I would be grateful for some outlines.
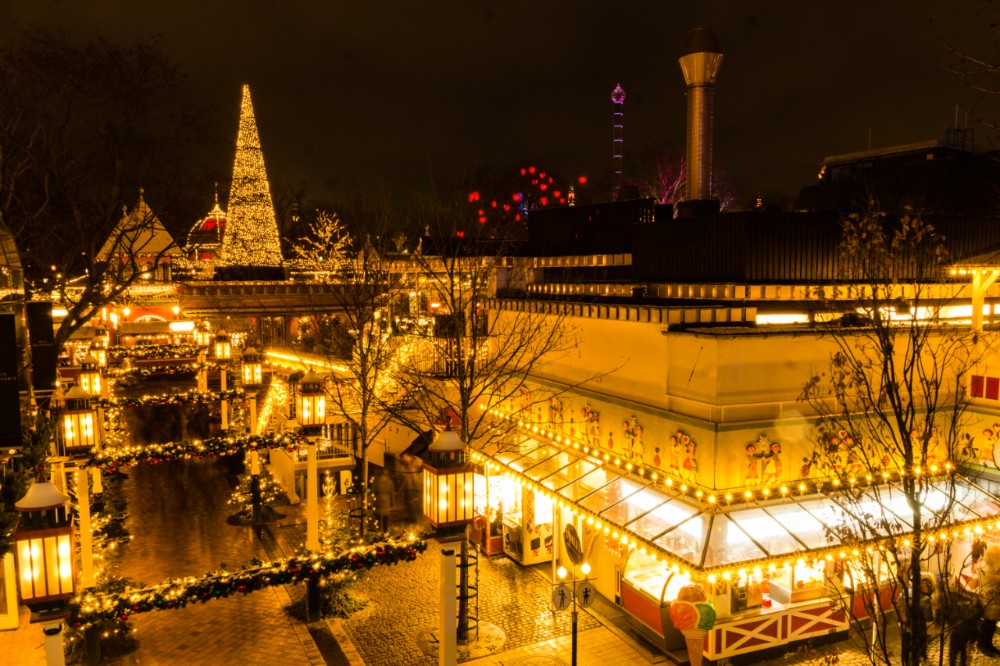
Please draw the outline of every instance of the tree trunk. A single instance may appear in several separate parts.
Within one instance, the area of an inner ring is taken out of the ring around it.
[[[368,499],[368,447],[363,445],[360,466],[361,492],[361,512],[359,534],[362,539],[365,537],[367,529],[367,522],[369,506]]]

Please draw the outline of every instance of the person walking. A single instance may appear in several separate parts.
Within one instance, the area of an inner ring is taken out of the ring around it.
[[[375,506],[375,510],[379,523],[379,528],[383,533],[388,531],[392,500],[392,494],[394,491],[394,483],[391,477],[387,471],[383,469],[379,474],[374,484]]]

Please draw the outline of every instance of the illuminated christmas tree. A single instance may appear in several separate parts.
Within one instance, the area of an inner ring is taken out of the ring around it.
[[[280,239],[248,84],[242,90],[242,103],[229,203],[227,226],[220,253],[217,277],[223,279],[283,277]]]

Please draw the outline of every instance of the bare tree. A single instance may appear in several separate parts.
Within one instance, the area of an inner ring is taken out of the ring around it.
[[[391,243],[387,234],[366,237],[357,248],[336,215],[322,212],[310,227],[310,235],[291,245],[297,267],[311,273],[313,280],[325,286],[337,306],[335,315],[313,314],[311,324],[319,351],[332,359],[339,359],[339,369],[326,384],[328,396],[338,415],[356,431],[361,454],[359,474],[361,481],[362,514],[360,530],[361,538],[365,536],[368,507],[368,486],[369,450],[391,419],[391,413],[383,408],[397,393],[394,377],[398,370],[397,341],[393,335],[391,308],[393,300],[399,292],[399,277],[390,272],[386,245]]]
[[[841,256],[845,280],[837,297],[853,305],[850,314],[831,323],[826,332],[833,345],[829,367],[808,378],[800,398],[817,412],[814,462],[832,478],[824,486],[839,507],[824,518],[830,540],[855,557],[832,577],[839,584],[844,573],[849,587],[837,587],[846,600],[851,594],[864,605],[868,619],[853,618],[873,664],[919,664],[925,657],[929,641],[928,624],[942,608],[929,605],[928,588],[944,585],[934,593],[947,600],[950,594],[948,574],[932,579],[929,572],[948,572],[952,553],[938,533],[969,517],[960,501],[973,488],[956,478],[952,461],[958,460],[969,400],[966,380],[984,350],[981,334],[943,322],[942,308],[949,303],[950,290],[941,288],[945,258],[944,239],[927,223],[911,216],[892,221],[878,211],[849,217],[844,223]],[[901,638],[900,653],[895,655],[892,636],[897,630]],[[880,599],[879,580],[888,592]]]
[[[420,249],[411,255],[411,269],[417,274],[418,298],[425,300],[434,320],[432,330],[423,335],[409,336],[404,348],[400,379],[408,410],[394,409],[396,418],[420,432],[430,426],[451,428],[455,419],[462,440],[476,447],[510,436],[514,423],[493,418],[488,407],[510,403],[520,394],[531,376],[574,346],[575,332],[561,313],[515,306],[502,298],[506,294],[523,295],[529,264],[511,257],[517,252],[513,243],[489,237],[473,237],[471,233],[450,224],[446,215],[436,238],[423,238]],[[469,631],[468,586],[468,566],[461,567],[458,640],[467,640]],[[468,541],[463,539],[461,551],[462,565],[468,565]]]
[[[120,45],[101,40],[79,47],[51,36],[35,35],[0,46],[0,217],[13,233],[25,262],[26,292],[56,290],[68,299],[69,312],[56,335],[57,346],[104,304],[141,277],[143,273],[98,257],[98,251],[108,238],[122,252],[133,251],[134,230],[115,231],[125,205],[131,205],[142,185],[164,191],[164,199],[180,194],[182,152],[198,135],[199,122],[177,109],[181,73],[150,44]]]

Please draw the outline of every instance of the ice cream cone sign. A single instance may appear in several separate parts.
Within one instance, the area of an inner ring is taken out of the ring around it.
[[[701,666],[703,662],[703,655],[705,638],[714,625],[716,618],[716,612],[712,603],[708,601],[704,591],[699,585],[687,585],[679,591],[677,599],[670,604],[669,615],[674,627],[680,631],[685,637],[686,645],[691,666]]]

